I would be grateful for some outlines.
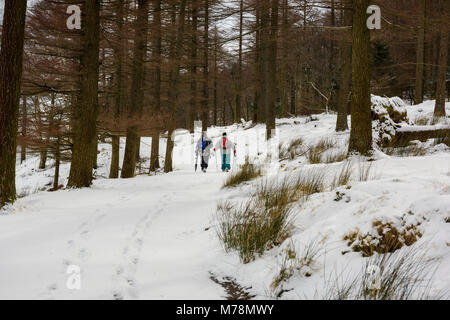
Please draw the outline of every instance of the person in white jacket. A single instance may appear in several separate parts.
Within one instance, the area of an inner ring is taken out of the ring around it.
[[[236,147],[235,143],[234,143],[227,138],[227,134],[223,132],[223,135],[221,139],[217,142],[215,148],[214,147],[214,152],[216,152],[216,148],[217,149],[221,151],[222,165],[222,171],[227,172],[231,169],[230,161],[231,155],[232,150],[234,154],[235,157],[236,155]]]

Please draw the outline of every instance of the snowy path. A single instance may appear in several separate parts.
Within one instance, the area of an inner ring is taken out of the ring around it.
[[[218,249],[213,229],[209,227],[223,177],[214,171],[204,174],[187,171],[178,171],[171,174],[149,177],[143,176],[128,180],[98,180],[91,189],[61,191],[54,193],[42,192],[19,200],[15,205],[16,213],[2,217],[0,228],[0,284],[0,298],[63,299],[162,299],[201,298],[206,299],[223,298],[224,293],[222,288],[209,279],[214,260],[213,256]],[[69,275],[65,273],[69,265],[78,265],[81,269],[81,290],[68,290],[66,284]]]

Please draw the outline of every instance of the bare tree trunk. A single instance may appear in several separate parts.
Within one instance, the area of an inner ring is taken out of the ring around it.
[[[414,103],[419,104],[423,102],[424,77],[424,54],[425,30],[425,25],[426,5],[426,1],[422,0],[421,2],[423,13],[421,17],[421,25],[417,35],[416,58],[416,71],[415,92]]]
[[[278,0],[271,0],[270,33],[268,33],[269,36],[267,45],[269,46],[267,54],[268,58],[266,67],[267,81],[268,88],[267,91],[267,102],[266,125],[266,134],[268,140],[272,137],[272,132],[275,128],[275,118],[277,91],[277,48],[278,26],[278,7],[279,9]]]
[[[204,29],[204,59],[203,64],[204,62],[203,69],[203,89],[202,122],[202,131],[206,131],[209,125],[209,0],[204,0],[204,18],[205,22]]]
[[[446,116],[445,106],[446,96],[446,78],[448,66],[448,48],[449,44],[448,37],[449,30],[446,24],[441,26],[440,38],[439,53],[439,63],[436,90],[436,103],[434,111],[434,117],[437,118]],[[442,5],[442,12],[450,12],[450,3],[446,0]]]
[[[214,102],[214,120],[213,118],[214,123],[212,123],[216,126],[217,125],[218,105],[217,89],[218,87],[218,60],[217,53],[219,48],[218,47],[218,34],[217,27],[214,31],[214,98],[213,96]]]
[[[53,189],[56,190],[58,189],[59,183],[60,162],[60,137],[58,136],[56,144],[54,153],[55,161],[55,168],[53,185]]]
[[[180,11],[178,23],[178,28],[176,37],[176,43],[174,48],[172,48],[170,55],[172,59],[172,65],[169,76],[169,88],[168,97],[169,111],[168,130],[168,134],[164,168],[164,172],[167,173],[173,171],[172,155],[174,144],[174,137],[172,137],[175,130],[176,122],[176,112],[178,105],[179,76],[182,53],[182,49],[184,33],[186,0],[180,0]],[[172,22],[176,24],[176,9],[174,5],[172,8]]]
[[[242,64],[243,52],[242,54],[243,46],[243,24],[244,4],[243,0],[240,0],[239,21],[239,39],[238,60],[237,83],[237,88],[235,106],[235,115],[234,122],[239,123],[241,118],[242,98],[241,96],[242,92]]]
[[[283,0],[282,7],[282,11],[283,15],[282,20],[282,54],[280,75],[281,77],[280,81],[281,103],[281,116],[284,117],[288,114],[288,85],[289,81],[288,74],[288,51],[289,41],[288,43],[289,32],[288,21],[289,23],[288,15],[289,13],[288,0]]]
[[[18,0],[14,1],[6,1],[4,9],[3,24],[1,41],[0,62],[0,171],[0,208],[7,203],[13,203],[16,199],[15,176],[16,154],[19,108],[22,70],[26,6],[26,0]]]
[[[147,50],[148,15],[148,8],[149,0],[138,0],[138,11],[135,26],[134,56],[133,61],[132,82],[130,92],[128,111],[130,118],[132,118],[135,122],[138,115],[142,114],[144,94],[143,92],[144,80],[144,61]],[[133,124],[127,128],[127,135],[124,159],[122,167],[121,176],[123,178],[131,178],[135,176],[136,162],[139,156],[140,144],[140,138],[138,135],[138,124]]]
[[[186,128],[191,134],[194,130],[194,116],[197,112],[197,80],[198,46],[198,0],[191,0],[192,19],[192,23],[191,30],[192,34],[191,47],[191,62],[190,71],[191,77],[190,90],[191,98],[186,111]]]
[[[123,65],[124,49],[123,40],[123,27],[124,5],[124,0],[117,0],[117,15],[116,19],[118,38],[113,48],[116,68],[115,73],[116,86],[115,97],[115,106],[114,115],[115,119],[118,119],[123,110],[123,107],[125,103],[125,95],[124,91],[126,86],[124,82]],[[109,178],[111,179],[115,179],[119,177],[119,166],[120,140],[120,136],[115,135],[111,136],[112,150],[111,164]]]
[[[22,105],[22,110],[21,115],[22,113],[21,122],[21,134],[22,138],[21,149],[21,163],[23,163],[26,159],[26,150],[27,146],[26,142],[27,132],[28,121],[27,104],[27,98],[25,95],[22,100],[23,104]]]
[[[110,179],[114,179],[118,178],[119,169],[119,165],[120,159],[119,161],[120,143],[120,137],[116,135],[115,135],[111,137],[112,141],[112,154],[110,172],[109,177]]]
[[[265,41],[266,33],[268,30],[268,18],[266,12],[268,10],[262,9],[268,4],[260,2],[256,4],[256,15],[257,27],[258,31],[256,35],[256,39],[257,49],[256,51],[257,55],[256,59],[258,68],[258,88],[257,93],[258,97],[257,102],[257,123],[265,123],[266,115],[266,89],[264,56],[265,54]]]
[[[86,0],[84,3],[83,14],[84,20],[82,24],[84,37],[83,43],[84,47],[81,56],[81,77],[80,82],[81,88],[77,105],[73,114],[73,142],[72,158],[68,186],[78,188],[91,186],[92,178],[93,163],[91,149],[96,140],[96,123],[98,111],[98,91],[99,69],[99,47],[100,25],[100,0]]]
[[[356,152],[365,155],[371,154],[372,148],[372,129],[370,99],[370,32],[366,24],[367,16],[366,11],[370,1],[368,0],[353,0],[353,27],[352,36],[353,40],[352,47],[352,88],[351,111],[351,128],[349,144],[349,153]]]
[[[161,36],[161,0],[154,0],[154,25],[153,29],[154,35],[154,43],[152,55],[155,66],[154,75],[154,90],[153,94],[154,98],[154,114],[159,116],[161,107],[161,45],[162,41]],[[158,132],[152,135],[152,141],[150,165],[150,172],[155,171],[160,168],[159,157],[160,133]]]
[[[43,146],[42,148],[41,146],[40,156],[39,169],[43,170],[44,169],[46,168],[47,154],[47,146]]]
[[[347,39],[344,38],[340,44],[340,61],[341,65],[340,86],[338,96],[337,119],[336,128],[336,132],[348,130],[348,102],[351,90],[352,68],[352,50],[351,43],[349,43]],[[343,23],[345,27],[352,24],[352,20],[351,1],[347,0],[342,1],[344,9],[344,19]]]

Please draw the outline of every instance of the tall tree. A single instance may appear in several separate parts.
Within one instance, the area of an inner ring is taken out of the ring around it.
[[[22,99],[21,121],[21,139],[22,137],[21,146],[21,163],[26,160],[26,151],[27,145],[26,141],[27,135],[28,117],[27,108],[27,98],[25,95]]]
[[[336,131],[344,131],[348,129],[347,111],[348,109],[348,100],[350,95],[350,91],[352,75],[352,68],[351,64],[352,54],[352,49],[350,40],[345,35],[340,42],[340,51],[339,55],[341,67],[340,81],[338,97]],[[352,22],[351,0],[342,0],[344,14],[343,15],[343,26],[350,26]]]
[[[144,80],[144,61],[147,50],[147,44],[149,0],[138,0],[138,4],[137,17],[135,21],[134,50],[132,73],[132,81],[130,91],[128,110],[129,117],[132,122],[137,121],[137,118],[143,113],[144,94],[143,90]],[[121,174],[121,178],[129,178],[134,177],[135,173],[136,161],[138,157],[140,138],[138,134],[138,125],[134,123],[127,128],[127,135],[124,159]]]
[[[99,70],[99,47],[100,25],[100,0],[84,0],[82,28],[83,38],[83,46],[80,61],[81,76],[80,77],[80,90],[73,113],[73,141],[72,158],[68,186],[80,188],[90,186],[92,182],[93,160],[93,148],[96,143],[97,137],[96,125],[98,110],[98,92]]]
[[[23,57],[24,39],[25,21],[27,0],[7,0],[5,3],[3,21],[0,57],[0,162],[0,208],[7,203],[14,202],[16,198],[15,177],[16,154],[19,108]]]
[[[420,0],[421,6],[420,8],[422,12],[420,16],[420,24],[417,36],[416,55],[416,71],[415,90],[414,103],[419,104],[423,102],[424,77],[424,61],[425,39],[425,28],[426,6],[426,0]]]
[[[272,136],[272,132],[275,128],[275,123],[277,88],[277,49],[278,27],[278,18],[279,0],[271,0],[270,28],[270,32],[267,33],[268,39],[267,47],[268,45],[267,54],[268,58],[266,67],[267,85],[267,101],[266,108],[267,106],[266,117],[266,135],[269,140]]]
[[[124,79],[123,61],[124,57],[124,43],[123,39],[124,35],[123,31],[124,17],[124,0],[117,0],[115,9],[116,11],[116,18],[115,22],[118,36],[115,40],[113,47],[115,70],[115,77],[114,77],[116,84],[114,105],[115,103],[114,117],[117,121],[121,115],[125,101],[125,89],[126,85]],[[115,134],[111,137],[112,141],[112,156],[111,160],[110,173],[109,177],[112,179],[119,177],[119,169],[120,135]]]
[[[218,109],[218,57],[218,52],[219,48],[218,43],[218,34],[217,25],[214,29],[214,81],[213,102],[214,105],[213,110],[213,124],[217,127]]]
[[[240,122],[241,116],[241,112],[242,96],[241,98],[242,90],[242,80],[243,72],[242,67],[243,63],[242,58],[243,60],[243,38],[244,6],[244,1],[240,0],[239,17],[239,39],[238,60],[237,83],[237,88],[235,106],[235,117],[234,122]]]
[[[434,111],[434,118],[442,117],[446,116],[445,106],[446,96],[446,80],[448,65],[448,51],[449,41],[448,37],[449,31],[448,24],[448,20],[443,20],[444,23],[440,26],[440,39],[439,50],[438,71],[436,91],[436,103]],[[440,0],[441,8],[441,12],[449,14],[448,13],[450,10],[450,5],[449,1],[445,0],[446,1]]]
[[[183,44],[185,21],[185,16],[186,0],[180,0],[180,8],[176,35],[171,37],[172,43],[170,55],[171,61],[172,59],[169,75],[169,86],[168,99],[169,109],[168,130],[168,134],[164,168],[164,172],[167,173],[173,171],[173,165],[172,161],[174,142],[174,135],[176,123],[176,112],[178,108],[178,104],[179,78]],[[173,4],[171,11],[172,19],[172,23],[176,25],[176,6]]]
[[[269,63],[270,55],[270,0],[264,0],[261,5],[260,22],[261,33],[260,36],[260,53],[261,51],[260,62],[262,75],[261,96],[262,105],[264,114],[264,118],[266,125],[270,121],[268,118],[268,113],[271,106],[269,102],[270,98],[270,67]],[[266,127],[266,128],[266,132],[270,129]],[[269,135],[266,136],[269,138]]]
[[[154,65],[154,88],[153,92],[154,104],[154,115],[159,115],[161,111],[161,51],[162,45],[161,22],[161,0],[154,0],[153,3],[153,43],[152,58]],[[150,163],[150,172],[155,171],[160,168],[159,157],[159,150],[160,134],[161,133],[157,132],[152,135],[152,141]]]
[[[202,131],[206,131],[209,125],[209,0],[204,0],[204,25],[203,46],[204,44],[203,53],[203,88],[202,111]]]
[[[191,14],[192,18],[191,23],[191,37],[190,70],[191,81],[190,84],[190,93],[191,97],[186,109],[186,129],[192,133],[194,129],[194,115],[197,111],[197,80],[198,46],[198,0],[191,0]]]
[[[356,152],[365,155],[371,154],[372,146],[372,128],[370,98],[370,32],[366,25],[367,17],[366,12],[370,2],[369,0],[353,0],[353,18],[352,41],[352,88],[351,111],[351,128],[349,144],[349,153]]]

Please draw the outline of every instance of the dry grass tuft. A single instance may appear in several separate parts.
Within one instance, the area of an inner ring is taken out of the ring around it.
[[[303,147],[304,142],[302,138],[297,138],[293,140],[285,147],[281,143],[279,146],[279,158],[281,161],[286,160],[293,160],[300,156],[304,154]]]
[[[283,202],[277,202],[276,205],[270,206],[269,202],[263,202],[258,199],[251,199],[239,205],[231,202],[219,203],[217,210],[217,224],[216,231],[219,239],[227,252],[234,250],[238,251],[241,262],[245,264],[253,261],[256,257],[261,255],[267,250],[279,245],[290,236],[293,228],[292,220],[292,210]]]
[[[401,248],[405,245],[410,246],[416,242],[422,235],[422,234],[417,228],[419,224],[404,226],[400,232],[391,222],[384,223],[378,220],[373,222],[372,226],[375,228],[377,235],[367,234],[362,235],[358,230],[353,231],[345,235],[343,239],[347,241],[347,245],[355,252],[360,252],[365,257],[371,256],[375,253],[383,254],[387,253],[391,253]]]
[[[341,186],[347,185],[350,180],[352,173],[352,166],[351,161],[347,161],[342,164],[342,166],[340,170],[335,176],[331,184],[331,190],[333,190],[338,187]]]
[[[280,298],[285,291],[288,291],[283,289],[283,284],[287,282],[290,278],[296,274],[303,277],[310,277],[314,270],[314,265],[321,251],[316,241],[311,241],[305,245],[298,254],[292,241],[281,253],[281,259],[278,273],[273,280],[270,287],[271,291],[270,295],[276,298]]]
[[[336,145],[336,141],[331,138],[327,137],[320,139],[317,144],[313,145],[310,146],[307,153],[307,157],[309,161],[311,164],[315,164],[322,163],[323,161],[322,157],[323,153],[332,148]]]
[[[261,176],[261,166],[254,164],[250,163],[249,158],[247,157],[244,164],[240,166],[239,170],[230,173],[225,182],[222,188],[234,187],[244,182],[246,182]]]
[[[344,279],[343,273],[337,274],[327,281],[326,295],[323,299],[344,300],[416,300],[439,299],[443,298],[443,292],[431,293],[435,273],[439,265],[437,259],[430,259],[426,257],[426,251],[423,246],[405,248],[394,253],[388,253],[371,256],[362,267],[360,272],[353,276]]]

